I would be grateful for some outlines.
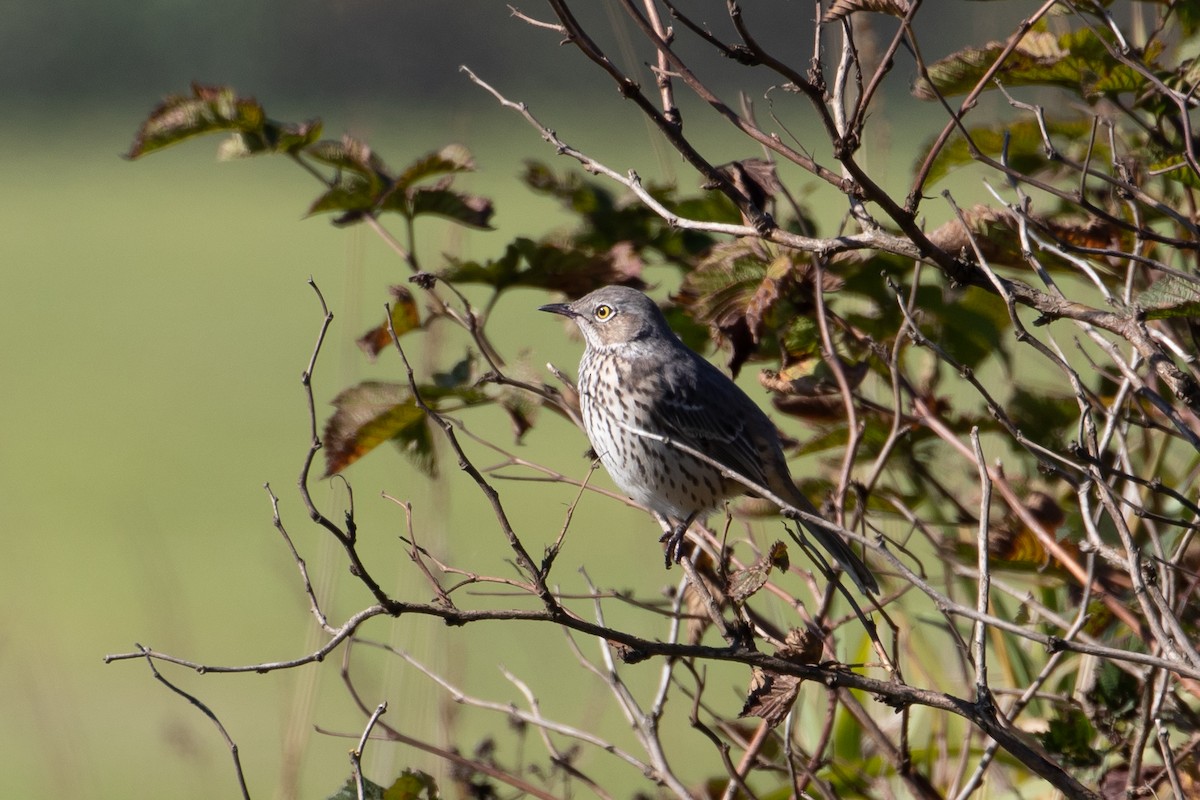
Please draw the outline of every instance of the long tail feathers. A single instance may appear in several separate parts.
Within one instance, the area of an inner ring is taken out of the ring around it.
[[[804,527],[822,547],[845,571],[863,594],[878,594],[880,590],[877,582],[870,570],[862,560],[841,537],[838,533],[824,528],[815,523],[803,522]],[[792,500],[796,507],[805,512],[820,517],[820,512],[797,490]]]
[[[878,594],[880,590],[875,578],[864,562],[838,534],[824,529],[814,524],[805,523],[805,528],[845,571],[863,593]]]

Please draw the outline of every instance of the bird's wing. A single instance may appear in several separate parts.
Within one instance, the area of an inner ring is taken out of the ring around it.
[[[768,486],[768,479],[763,467],[764,455],[755,444],[755,432],[771,424],[759,407],[719,370],[698,356],[686,361],[679,360],[665,366],[669,373],[658,407],[659,415],[667,436],[675,436],[726,467],[760,485]]]
[[[773,424],[763,411],[735,384],[715,367],[695,354],[693,358],[676,360],[664,366],[666,388],[658,408],[666,436],[676,436],[728,468],[759,485],[781,493],[783,499],[809,514],[820,517],[820,512],[791,482]],[[870,570],[836,532],[827,530],[806,520],[804,525],[814,537],[843,568],[863,593],[879,593],[878,585]],[[777,466],[779,481],[773,486],[766,469],[773,461]]]

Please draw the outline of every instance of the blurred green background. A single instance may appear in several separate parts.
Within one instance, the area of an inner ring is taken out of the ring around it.
[[[497,200],[496,232],[465,235],[433,224],[421,230],[424,265],[435,270],[442,251],[475,258],[495,255],[513,235],[537,235],[565,219],[550,201],[526,193],[514,179],[530,156],[567,169],[525,124],[457,72],[462,63],[535,112],[567,140],[619,169],[670,181],[678,168],[633,109],[557,35],[513,21],[505,5],[492,2],[128,2],[6,4],[0,34],[0,94],[3,98],[0,278],[4,421],[0,450],[0,521],[5,539],[0,598],[7,612],[0,636],[0,793],[7,797],[236,796],[228,753],[208,719],[154,681],[143,662],[102,663],[103,654],[130,650],[135,642],[211,664],[247,664],[300,656],[319,641],[293,563],[272,524],[265,481],[279,494],[284,519],[335,622],[370,602],[328,540],[306,521],[294,485],[309,440],[300,379],[320,324],[319,306],[305,279],[313,275],[337,316],[314,380],[322,420],[336,391],[365,377],[400,378],[394,358],[369,366],[352,340],[380,319],[386,287],[407,277],[402,263],[364,228],[339,229],[302,215],[319,186],[283,158],[218,164],[215,139],[196,141],[134,163],[122,160],[138,124],[161,97],[199,81],[254,94],[276,120],[323,117],[327,137],[348,131],[366,139],[394,167],[454,140],[468,145],[482,168],[462,185]],[[326,664],[267,675],[220,676],[165,669],[167,676],[208,703],[236,738],[254,797],[326,797],[348,776],[351,740],[314,732],[314,727],[357,736],[363,723],[338,679],[340,653]],[[387,447],[350,469],[365,551],[390,589],[413,600],[429,597],[397,541],[405,516],[379,492],[411,501],[421,540],[484,573],[507,575],[506,549],[478,492],[451,467],[432,485]],[[547,713],[572,724],[598,718],[623,745],[631,738],[602,688],[579,671],[559,632],[529,630],[527,640],[500,626],[447,630],[427,620],[374,621],[363,633],[404,647],[480,697],[521,702],[495,666],[502,663],[537,690]],[[651,592],[679,578],[660,569],[651,521],[614,503],[585,499],[557,571],[565,591],[582,591],[581,563],[599,586]],[[427,679],[393,660],[358,651],[353,672],[367,702],[390,701],[389,722],[411,734],[470,751],[485,730],[506,731],[502,716],[452,710]],[[573,372],[580,347],[533,307],[545,298],[512,291],[499,304],[491,328],[497,342],[538,376],[549,359]],[[573,494],[568,487],[506,482],[499,486],[518,531],[534,554],[555,538]],[[901,188],[916,145],[941,126],[940,114],[894,119],[868,156]],[[582,477],[584,437],[545,414],[520,454]],[[778,1],[759,11],[781,15],[766,39],[776,47],[811,41],[811,4]],[[758,153],[688,103],[690,132],[720,161]],[[379,744],[368,749],[368,776],[384,782],[409,765],[442,772],[436,761],[401,747]],[[1000,21],[980,19],[968,2],[934,20],[957,32],[931,59]],[[591,3],[586,10],[628,65],[641,63],[622,27]],[[508,445],[507,421],[488,411],[463,415],[472,428]],[[418,362],[443,369],[459,357],[464,342],[447,335]],[[583,768],[641,786],[637,771],[596,755]],[[348,503],[341,483],[316,483],[315,496],[332,517]],[[802,113],[779,110],[801,140],[810,132]],[[659,673],[652,665],[631,676],[650,687]],[[713,64],[715,84],[727,86],[729,64]],[[892,89],[903,93],[912,68],[902,66]],[[830,220],[843,212],[832,194],[823,203]],[[771,83],[765,72],[748,88],[759,93]],[[501,459],[475,447],[481,466]],[[674,747],[705,749],[699,736]]]

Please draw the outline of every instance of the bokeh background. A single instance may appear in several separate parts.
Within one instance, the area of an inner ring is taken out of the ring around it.
[[[407,277],[403,264],[364,228],[339,229],[302,215],[319,186],[283,158],[217,163],[215,139],[195,141],[137,162],[122,160],[140,120],[167,94],[186,91],[190,81],[231,85],[258,98],[276,120],[324,119],[326,135],[358,134],[395,167],[452,141],[468,145],[481,167],[462,186],[496,199],[495,232],[464,235],[432,223],[421,230],[421,258],[433,270],[442,252],[487,258],[517,234],[537,235],[565,220],[551,201],[527,193],[516,180],[525,159],[556,160],[534,131],[458,73],[460,63],[532,109],[563,138],[621,170],[696,185],[609,82],[553,33],[520,23],[498,2],[210,0],[203,2],[5,3],[0,29],[0,299],[0,395],[4,411],[0,440],[0,604],[0,796],[232,798],[237,793],[227,752],[208,719],[153,681],[144,662],[103,663],[103,656],[143,644],[211,664],[245,664],[297,657],[319,641],[292,561],[271,523],[268,481],[334,620],[370,602],[329,542],[306,521],[294,485],[309,440],[300,376],[319,328],[320,309],[306,279],[315,278],[337,316],[314,380],[322,418],[337,390],[366,377],[400,378],[394,358],[368,365],[352,340],[380,319],[386,287]],[[335,662],[272,675],[203,676],[176,669],[165,674],[210,705],[237,740],[254,797],[326,797],[348,776],[350,740],[316,730],[357,735],[363,723],[341,686]],[[381,492],[412,502],[422,540],[481,571],[506,574],[505,549],[476,490],[449,468],[432,484],[386,447],[350,469],[366,552],[398,595],[427,596],[397,541],[405,517]],[[559,634],[475,627],[449,632],[425,620],[378,621],[364,633],[405,648],[479,696],[520,702],[496,665],[525,678],[564,722],[601,718],[615,737],[629,736],[598,684],[585,684]],[[648,519],[613,503],[587,500],[558,568],[566,590],[583,590],[574,568],[584,563],[598,585],[647,591],[678,578],[662,572]],[[390,701],[389,722],[415,735],[470,750],[488,730],[506,732],[503,717],[455,710],[426,678],[391,659],[358,653],[355,680],[369,702]],[[543,297],[512,291],[496,309],[491,332],[537,375],[548,360],[572,370],[580,348],[533,308]],[[946,2],[923,37],[931,60],[964,43],[1001,35],[1029,4]],[[503,483],[503,497],[532,552],[555,538],[573,492],[566,487]],[[942,126],[940,111],[889,118],[866,156],[901,187],[917,145]],[[520,454],[582,476],[583,435],[545,415]],[[812,3],[756,3],[749,20],[775,15],[764,37],[771,47],[803,53],[810,47]],[[689,101],[688,129],[718,161],[758,154]],[[615,55],[632,69],[648,57],[602,4],[580,3]],[[421,753],[382,744],[368,751],[368,776],[385,782],[404,766],[440,769]],[[416,357],[428,368],[452,364],[463,344],[450,336]],[[795,101],[776,92],[777,111],[801,140],[812,133]],[[465,416],[472,428],[508,445],[507,422],[489,412]],[[340,482],[316,484],[315,497],[334,516],[349,502]],[[585,766],[642,788],[640,776],[612,762],[591,760]],[[905,58],[887,90],[901,98],[914,72]],[[842,213],[840,197],[812,198],[833,220]],[[747,86],[760,104],[771,77],[763,72]],[[729,64],[711,63],[713,82],[730,87]],[[713,27],[721,31],[721,3],[713,3]],[[477,449],[481,464],[500,459]],[[538,3],[522,10],[549,17]]]

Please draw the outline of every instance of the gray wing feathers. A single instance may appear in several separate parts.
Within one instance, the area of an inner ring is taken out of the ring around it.
[[[792,482],[773,424],[757,405],[715,367],[685,348],[688,357],[676,358],[664,365],[664,384],[672,389],[664,392],[658,408],[667,435],[675,436],[721,464],[759,485],[769,488],[802,511],[817,516],[821,514]],[[841,566],[864,594],[880,592],[876,580],[862,560],[836,532],[805,522],[804,526],[812,536]],[[773,481],[763,465],[775,461],[777,479]]]

